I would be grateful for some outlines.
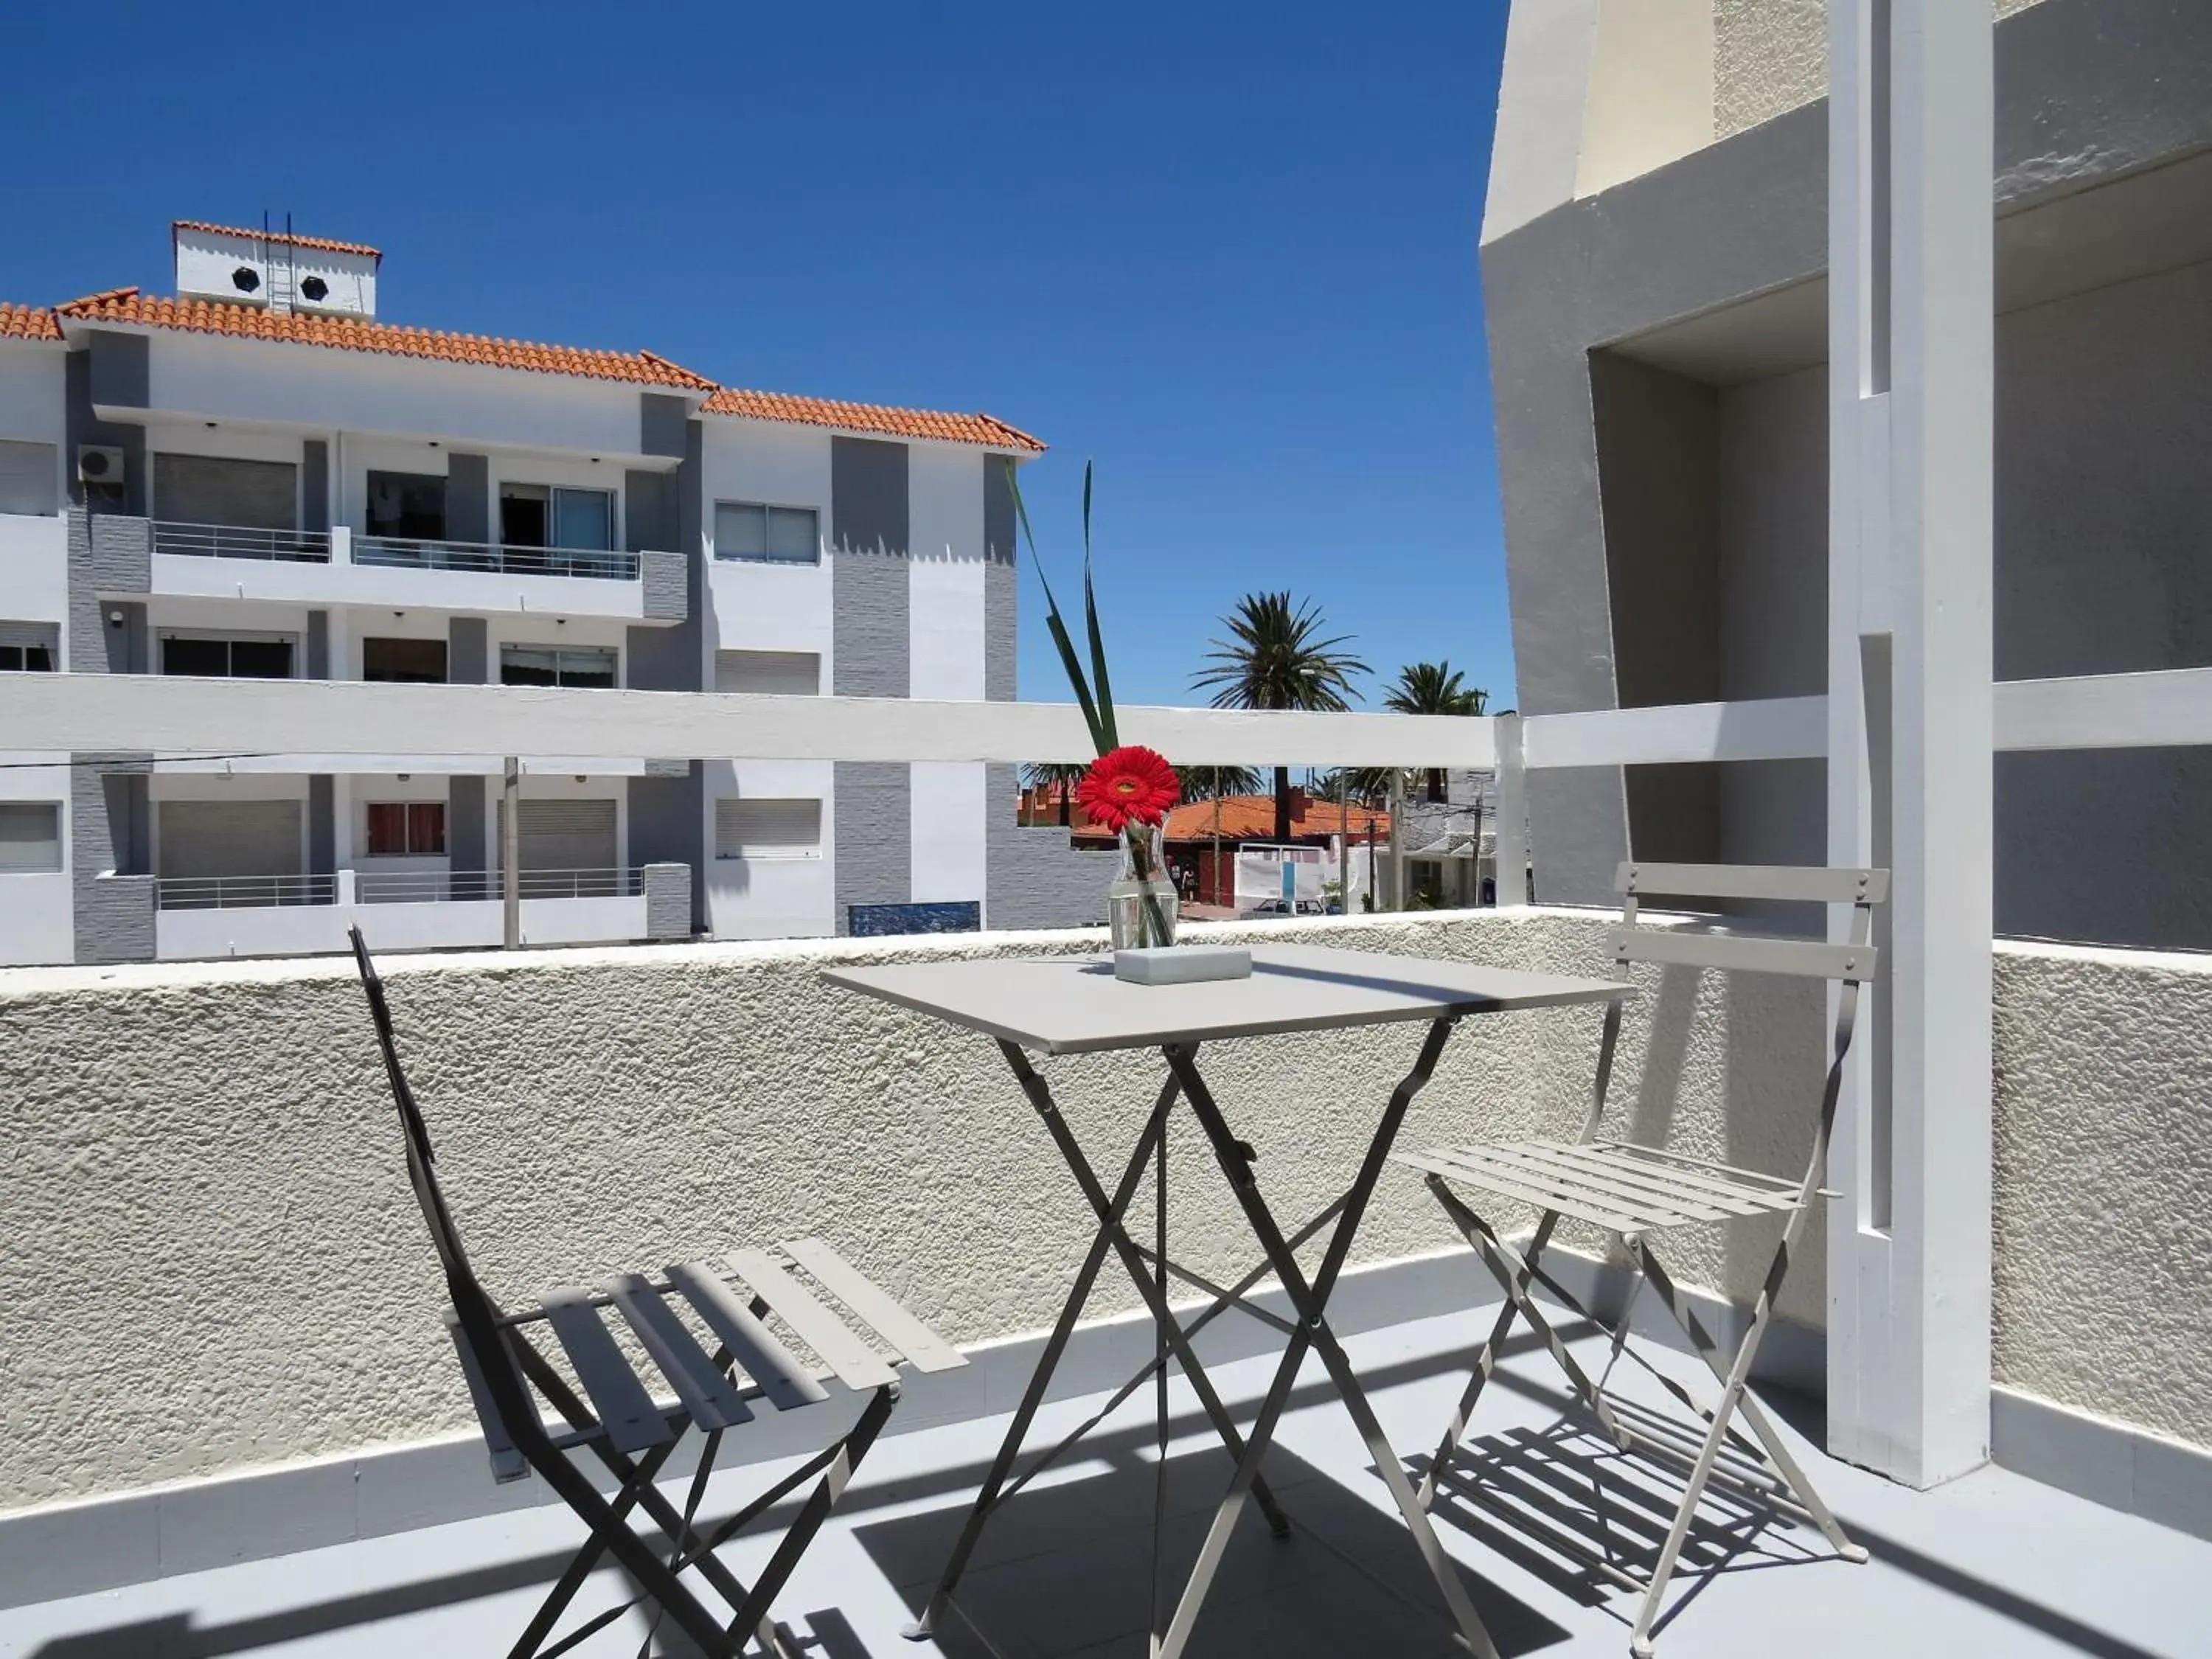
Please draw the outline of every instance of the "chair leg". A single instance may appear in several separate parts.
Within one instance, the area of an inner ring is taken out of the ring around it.
[[[1746,1382],[1740,1396],[1741,1411],[1778,1472],[1840,1556],[1860,1564],[1868,1559],[1867,1550],[1853,1542],[1796,1461]],[[1647,1278],[1719,1382],[1727,1380],[1718,1346],[1692,1305],[1684,1298],[1648,1248],[1638,1241],[1632,1244]]]
[[[663,1607],[670,1619],[713,1659],[740,1659],[741,1650],[721,1626],[653,1549],[618,1516],[588,1479],[560,1451],[546,1445],[541,1455],[530,1458],[537,1469],[646,1595]],[[641,1503],[658,1495],[648,1483],[637,1486]]]
[[[1424,1510],[1432,1505],[1439,1474],[1448,1467],[1465,1434],[1475,1407],[1508,1338],[1518,1310],[1518,1300],[1510,1293],[1505,1297],[1488,1337],[1478,1349],[1467,1385],[1418,1488],[1417,1498]],[[1556,1213],[1548,1212],[1541,1218],[1527,1256],[1532,1273],[1556,1222]],[[1441,1178],[1431,1174],[1426,1179],[1433,1194],[1442,1184]]]
[[[898,1393],[895,1385],[878,1389],[834,1456],[728,1627],[732,1637],[748,1633],[757,1636],[771,1654],[778,1653],[781,1644],[769,1614],[770,1605],[809,1547],[891,1413]]]
[[[603,1541],[595,1531],[580,1549],[541,1603],[539,1609],[510,1650],[509,1659],[537,1659],[540,1647],[605,1551]],[[610,1515],[617,1522],[626,1525],[629,1512],[636,1504],[642,1488],[650,1485],[675,1447],[672,1445],[654,1449],[639,1464],[634,1476],[625,1483],[610,1506]]]
[[[1538,1270],[1501,1239],[1488,1224],[1439,1184],[1437,1198],[1505,1291],[1508,1299],[1546,1344],[1547,1348],[1609,1438],[1626,1450],[1628,1442],[1626,1433],[1597,1387],[1541,1312],[1526,1287],[1540,1278]]]

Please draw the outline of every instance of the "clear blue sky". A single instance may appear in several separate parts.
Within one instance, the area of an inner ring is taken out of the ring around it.
[[[1245,591],[1282,586],[1314,601],[1385,678],[1407,660],[1446,656],[1505,708],[1514,701],[1476,246],[1504,30],[1504,0],[1442,0],[1379,7],[1285,3],[646,5],[404,3],[228,14],[132,1],[84,15],[46,5],[11,18],[0,149],[11,161],[0,299],[45,303],[126,283],[169,291],[167,221],[281,222],[385,250],[379,310],[391,320],[569,343],[655,349],[729,385],[995,413],[1053,444],[1024,477],[1047,562],[1073,588],[1081,467],[1096,458],[1101,592],[1120,699],[1182,702],[1217,618]],[[1024,572],[1022,695],[1064,697],[1034,577]]]

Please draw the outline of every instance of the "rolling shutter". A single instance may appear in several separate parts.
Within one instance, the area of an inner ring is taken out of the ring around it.
[[[717,651],[715,690],[720,692],[816,696],[821,691],[821,657],[816,653],[750,650]]]
[[[790,859],[818,856],[820,851],[822,802],[817,799],[721,799],[715,803],[715,856],[719,859],[764,858]]]
[[[617,804],[613,799],[551,800],[522,800],[519,822],[519,866],[523,871],[609,871],[617,866]],[[499,848],[504,848],[504,802],[501,802]]]
[[[297,529],[297,468],[292,464],[157,453],[154,459],[154,517],[167,522],[289,530]]]
[[[157,874],[163,878],[295,875],[303,873],[301,805],[298,800],[164,801],[156,803],[158,840]]]

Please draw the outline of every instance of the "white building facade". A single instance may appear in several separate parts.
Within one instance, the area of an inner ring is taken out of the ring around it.
[[[967,698],[1013,695],[1012,466],[1043,446],[995,419],[733,391],[654,355],[541,346],[392,325],[374,318],[381,254],[360,245],[180,222],[173,228],[177,297],[119,289],[48,308],[0,306],[0,670]],[[497,945],[503,936],[503,757],[242,753],[218,760],[0,751],[0,964],[292,953],[339,949],[353,920],[392,948]],[[985,925],[994,801],[1012,825],[1013,788],[978,765],[886,766],[568,754],[555,735],[521,762],[515,839],[526,944],[689,937],[770,938]]]

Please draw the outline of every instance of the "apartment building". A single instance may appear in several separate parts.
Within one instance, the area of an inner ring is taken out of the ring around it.
[[[48,307],[0,305],[0,670],[957,698],[1012,697],[1016,633],[1013,512],[1006,472],[1044,446],[992,416],[903,410],[732,389],[652,353],[529,344],[379,321],[382,254],[369,246],[183,222],[173,226],[174,297],[119,289]],[[179,760],[148,751],[97,755],[0,754],[0,963],[88,962],[333,950],[356,916],[392,948],[496,945],[502,934],[503,760],[482,755],[282,754]],[[523,763],[516,857],[526,942],[821,935],[927,926],[983,926],[992,905],[994,844],[1030,873],[1001,908],[1030,923],[1042,849],[1015,843],[1013,779],[979,764],[854,766],[828,762],[663,761],[556,751]]]

